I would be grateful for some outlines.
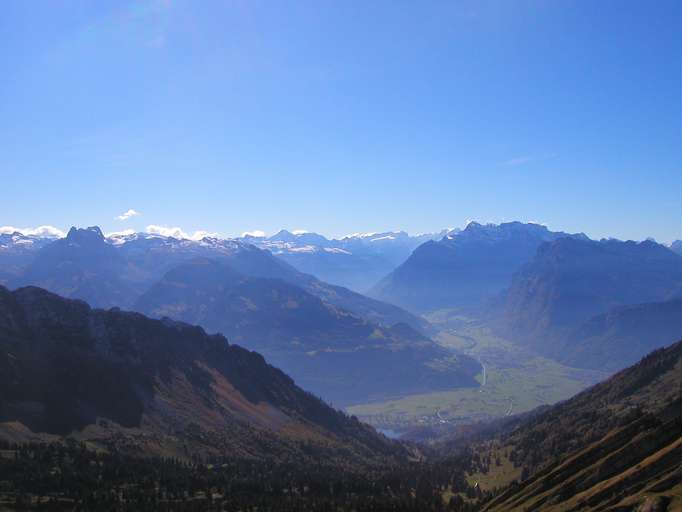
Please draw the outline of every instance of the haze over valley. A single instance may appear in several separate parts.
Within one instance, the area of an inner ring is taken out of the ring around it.
[[[359,235],[331,241],[319,234],[281,231],[272,237],[204,238],[197,240],[146,233],[105,236],[98,227],[71,228],[64,237],[25,235],[19,232],[3,234],[0,256],[6,272],[1,284],[14,288],[35,286],[103,308],[116,307],[202,326],[209,333],[222,333],[235,343],[258,352],[294,378],[305,389],[360,416],[364,420],[394,432],[499,417],[564,399],[680,337],[679,304],[682,294],[682,257],[667,246],[651,242],[592,241],[585,235],[556,232],[534,223],[481,224],[471,221],[464,228],[413,237],[404,232]],[[374,270],[376,258],[396,264],[367,288],[366,296],[307,272],[330,253],[353,261],[352,268],[361,276]],[[642,326],[638,331],[625,327],[634,323]]]

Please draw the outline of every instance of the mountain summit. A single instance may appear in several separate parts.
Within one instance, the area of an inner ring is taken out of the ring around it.
[[[409,309],[422,312],[445,308],[470,308],[479,306],[487,300],[495,296],[510,284],[513,273],[522,265],[531,259],[542,243],[569,236],[587,238],[583,235],[571,235],[560,232],[553,232],[538,224],[515,222],[496,224],[481,224],[471,221],[461,233],[448,235],[438,241],[429,241],[418,247],[407,260],[377,284],[370,293],[377,298],[400,305]]]
[[[134,287],[125,279],[126,267],[125,260],[116,248],[106,241],[99,227],[94,226],[84,229],[72,227],[65,238],[55,240],[34,253],[24,272],[9,283],[14,287],[32,285],[48,289],[60,295],[82,299],[97,307],[128,306],[134,293]]]

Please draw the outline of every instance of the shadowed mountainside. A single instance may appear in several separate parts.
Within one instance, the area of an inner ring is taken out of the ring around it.
[[[280,279],[247,277],[221,262],[199,259],[175,268],[139,299],[134,308],[157,319],[165,316],[202,326],[212,332],[222,332],[238,343],[261,352],[273,363],[294,377],[300,385],[338,403],[346,404],[382,396],[477,385],[474,378],[481,366],[470,357],[444,349],[406,324],[397,324],[387,327],[367,321],[341,308],[330,305],[302,289]]]
[[[513,273],[533,257],[541,243],[567,236],[585,236],[551,232],[545,226],[516,222],[482,225],[472,221],[461,233],[449,235],[438,241],[427,242],[417,248],[407,260],[376,285],[369,293],[374,297],[397,304],[410,310],[422,312],[445,308],[457,308],[470,309],[478,307],[488,300],[494,297],[510,284]]]
[[[188,458],[192,455],[229,454],[233,459],[304,460],[313,454],[334,465],[347,458],[359,465],[383,465],[404,456],[404,451],[358,421],[336,411],[300,388],[284,373],[267,364],[261,355],[230,344],[220,335],[209,336],[200,328],[177,322],[153,320],[136,313],[92,309],[84,302],[64,299],[41,289],[30,287],[12,292],[0,287],[0,437],[13,441],[54,440],[67,435],[92,445],[137,454],[152,454]],[[302,451],[302,442],[310,448]]]
[[[34,253],[32,259],[25,270],[9,283],[14,287],[32,284],[41,287],[63,296],[82,299],[98,307],[128,306],[135,294],[139,292],[131,281],[126,279],[127,263],[114,246],[104,243],[104,237],[99,227],[90,227],[86,229],[71,228],[67,237],[53,241]]]
[[[682,240],[675,240],[671,245],[671,249],[672,251],[682,255]]]
[[[533,260],[514,276],[512,285],[502,300],[500,328],[507,335],[524,345],[561,360],[566,355],[561,353],[563,339],[589,319],[621,306],[670,300],[682,296],[682,257],[659,244],[650,241],[640,242],[609,240],[596,241],[571,238],[563,238],[541,246]],[[588,362],[574,361],[582,366]]]
[[[568,336],[561,349],[561,361],[570,366],[579,366],[610,371],[616,371],[631,365],[653,350],[668,345],[676,340],[682,339],[682,298],[670,301],[641,304],[616,308],[604,314],[593,317]]]

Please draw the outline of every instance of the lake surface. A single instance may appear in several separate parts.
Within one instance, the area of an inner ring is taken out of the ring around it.
[[[384,429],[378,428],[377,431],[381,433],[387,437],[392,439],[396,439],[400,438],[402,434],[393,430],[389,429]]]

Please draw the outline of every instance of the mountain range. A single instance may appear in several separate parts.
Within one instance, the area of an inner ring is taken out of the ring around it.
[[[245,346],[257,349],[308,389],[329,400],[344,404],[395,394],[478,385],[474,377],[481,367],[476,361],[452,350],[445,350],[425,336],[432,330],[427,321],[396,306],[373,299],[339,286],[330,285],[298,270],[265,250],[243,241],[208,238],[196,241],[144,234],[133,234],[105,238],[98,226],[84,229],[72,228],[65,237],[23,253],[24,261],[16,266],[20,271],[9,280],[10,287],[37,286],[69,298],[83,299],[93,307],[134,309],[159,318],[164,316],[197,324],[213,332],[223,332]]]
[[[173,267],[196,258],[210,258],[226,262],[234,269],[246,275],[282,279],[303,288],[326,301],[349,310],[367,319],[388,324],[405,322],[417,329],[428,330],[428,322],[395,306],[378,301],[342,287],[330,285],[310,275],[302,273],[270,253],[246,242],[207,237],[198,241],[139,233],[105,238],[100,229],[95,226],[87,228],[71,228],[67,236],[22,253],[23,259],[15,265],[19,269],[14,278],[3,283],[12,287],[31,285],[40,286],[63,296],[82,299],[96,307],[130,307],[138,297]],[[15,249],[7,252],[15,255]]]
[[[318,234],[282,231],[271,237],[245,237],[233,240],[206,237],[197,241],[143,233],[104,236],[99,228],[71,229],[64,239],[2,234],[0,249],[0,281],[14,288],[29,285],[40,286],[67,297],[80,298],[97,307],[144,308],[141,298],[163,282],[174,268],[204,258],[226,265],[244,277],[278,279],[322,301],[324,306],[344,311],[385,331],[397,324],[408,324],[414,332],[413,339],[436,332],[423,317],[400,308],[404,306],[418,313],[448,307],[487,318],[505,337],[573,366],[621,369],[661,343],[677,339],[677,323],[666,323],[668,332],[632,331],[631,341],[614,352],[614,339],[610,334],[629,313],[615,314],[615,307],[670,301],[682,293],[680,256],[669,248],[649,240],[641,243],[610,240],[592,241],[582,234],[570,235],[530,223],[479,224],[472,221],[463,232],[453,230],[440,240],[428,240],[372,290],[373,298],[325,282],[290,265],[282,254],[311,254],[310,248],[332,255],[351,250],[357,254],[381,254],[386,261],[393,249],[396,262],[419,239],[402,233],[355,235],[332,241]],[[305,368],[292,366],[307,360],[294,358],[304,344],[290,344],[291,354],[285,355],[274,338],[293,335],[275,328],[268,347],[261,330],[237,329],[226,322],[208,321],[210,314],[195,314],[197,299],[185,298],[184,320],[226,333],[282,362],[289,361],[286,370],[303,379],[314,378]],[[366,335],[341,339],[341,326],[334,338],[341,345],[329,347],[328,355],[341,346],[364,346]],[[171,311],[172,301],[159,300],[158,294],[153,307],[140,310],[158,316],[159,311]],[[434,361],[444,361],[422,341],[414,341],[422,355],[434,353]],[[650,308],[643,308],[641,315],[652,314],[650,322],[640,315],[637,320],[652,326],[656,316]],[[433,376],[413,382],[439,382]],[[609,327],[596,317],[607,314]],[[314,335],[311,331],[294,335],[299,338]],[[469,378],[461,375],[452,381],[466,382]],[[330,389],[323,389],[336,399],[340,398]],[[405,389],[414,389],[407,379]]]
[[[674,510],[682,505],[682,342],[659,348],[682,338],[682,258],[675,245],[590,238],[553,231],[535,224],[511,223],[488,225],[470,223],[465,230],[426,241],[407,254],[407,242],[376,235],[347,237],[344,245],[316,234],[280,232],[272,238],[227,240],[211,237],[193,240],[138,233],[105,237],[99,228],[73,229],[61,239],[11,234],[0,235],[0,280],[15,290],[0,286],[0,503],[6,504],[8,474],[31,492],[36,486],[27,475],[39,472],[41,485],[65,486],[52,477],[91,450],[130,457],[125,465],[138,467],[135,457],[158,457],[166,471],[182,471],[184,480],[211,482],[205,460],[258,462],[240,476],[259,496],[273,492],[270,468],[286,468],[276,482],[292,478],[318,482],[311,474],[326,475],[318,493],[347,500],[380,496],[394,509],[473,510]],[[563,402],[489,424],[462,427],[455,438],[420,447],[391,441],[355,419],[335,410],[315,395],[342,405],[407,395],[476,386],[481,362],[433,342],[434,327],[418,314],[444,309],[493,329],[503,338],[569,366],[618,372],[611,378]],[[286,260],[293,254],[353,252],[355,261],[383,243],[382,259],[395,248],[394,269],[372,290],[373,299],[300,270],[316,259]],[[106,490],[121,483],[103,470],[83,488]],[[144,474],[155,500],[169,480]],[[96,462],[89,462],[66,480],[77,482]],[[47,442],[73,447],[65,459]],[[36,468],[35,459],[49,462],[50,473]],[[281,500],[284,490],[274,490],[271,500]],[[21,450],[10,443],[28,443]]]
[[[330,239],[315,233],[282,230],[270,237],[245,236],[241,240],[268,250],[302,272],[314,275],[324,281],[349,288],[363,293],[409,257],[413,250],[424,242],[442,239],[445,235],[457,233],[459,229],[447,229],[436,233],[429,233],[412,236],[403,231],[375,233],[358,233],[338,239]]]

